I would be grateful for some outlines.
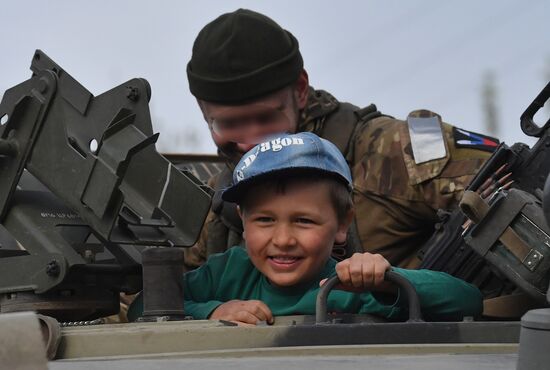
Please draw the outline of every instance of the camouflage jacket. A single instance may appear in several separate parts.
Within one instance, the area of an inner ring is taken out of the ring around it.
[[[415,163],[407,122],[379,114],[365,119],[359,118],[361,109],[348,103],[341,103],[325,91],[310,89],[308,105],[301,114],[298,131],[309,131],[332,141],[331,134],[327,132],[329,127],[338,127],[342,120],[354,120],[349,142],[338,145],[344,153],[352,171],[354,182],[354,201],[358,234],[363,251],[383,254],[392,265],[413,268],[418,266],[416,255],[420,247],[433,233],[438,209],[452,209],[456,207],[465,188],[484,161],[490,156],[490,152],[469,148],[456,147],[453,137],[453,126],[445,123],[441,124],[446,152],[445,157],[419,164]],[[186,250],[186,264],[190,269],[202,264],[209,254],[222,251],[241,242],[241,230],[237,227],[228,227],[217,213],[211,211],[207,219],[199,243]],[[411,112],[411,116],[439,116],[432,112],[423,110]],[[210,180],[209,185],[216,188],[219,180],[219,175]]]

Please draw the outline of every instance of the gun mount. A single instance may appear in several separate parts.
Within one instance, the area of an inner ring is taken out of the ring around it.
[[[539,138],[532,148],[522,143],[516,143],[510,146],[502,143],[479,171],[466,191],[481,193],[480,189],[489,181],[495,181],[491,196],[486,196],[488,202],[481,201],[481,196],[476,196],[476,203],[487,210],[481,218],[481,209],[474,204],[466,204],[463,197],[463,207],[468,218],[459,210],[443,214],[441,226],[424,247],[421,268],[443,271],[475,284],[482,290],[485,300],[485,314],[495,317],[520,318],[528,309],[548,305],[546,295],[550,278],[550,255],[548,247],[550,240],[550,229],[545,221],[542,206],[544,186],[550,173],[550,119],[542,125],[535,123],[534,116],[550,98],[550,83],[548,83],[520,117],[520,125],[526,135]],[[498,173],[510,173],[503,177],[509,184],[500,183]],[[506,296],[513,300],[505,302]],[[471,207],[474,212],[466,212]]]
[[[134,79],[95,97],[45,54],[37,49],[31,64],[32,78],[6,91],[0,105],[0,234],[9,234],[13,239],[11,247],[0,244],[0,312],[32,310],[44,313],[62,320],[86,320],[119,312],[119,292],[134,293],[142,288],[140,246],[183,247],[192,245],[197,239],[210,206],[210,190],[188,171],[181,171],[155,150],[158,135],[153,133],[148,105],[151,95],[150,85],[143,79]]]

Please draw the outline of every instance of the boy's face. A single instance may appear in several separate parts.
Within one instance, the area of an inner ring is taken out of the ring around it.
[[[247,197],[245,207],[241,211],[247,250],[252,262],[259,271],[266,276],[271,283],[277,286],[292,286],[315,278],[325,265],[335,242],[340,243],[345,242],[348,225],[347,221],[342,224],[338,222],[337,216],[329,197],[327,183],[299,183],[288,185],[283,193],[276,190],[275,186],[257,189]]]

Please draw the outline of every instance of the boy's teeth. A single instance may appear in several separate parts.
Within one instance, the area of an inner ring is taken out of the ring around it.
[[[274,260],[282,262],[291,262],[297,260],[297,257],[285,256],[276,256],[272,257]]]

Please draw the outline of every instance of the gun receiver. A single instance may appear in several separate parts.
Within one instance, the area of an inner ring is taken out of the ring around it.
[[[4,312],[25,309],[33,309],[67,320],[80,320],[101,316],[118,311],[118,292],[134,293],[141,289],[141,273],[140,256],[135,246],[187,247],[193,244],[197,239],[210,206],[210,190],[189,172],[179,170],[155,150],[158,134],[153,134],[148,104],[151,96],[151,88],[145,79],[134,79],[95,97],[45,54],[37,49],[31,64],[32,78],[6,91],[0,105],[0,222],[17,242],[19,249],[0,248],[0,310]]]
[[[514,294],[518,287],[539,304],[546,305],[546,293],[550,276],[550,257],[548,245],[550,241],[550,230],[544,219],[541,204],[544,186],[550,173],[550,118],[544,125],[539,125],[534,122],[534,116],[550,98],[550,83],[548,83],[527,108],[520,118],[521,128],[525,134],[539,138],[532,148],[522,143],[516,143],[511,146],[501,144],[472,180],[467,190],[478,193],[481,186],[503,169],[511,174],[506,176],[510,190],[502,190],[497,187],[492,196],[487,198],[489,209],[485,217],[464,229],[466,218],[459,210],[446,214],[439,229],[423,248],[424,253],[421,267],[447,272],[477,285],[482,291],[485,298]]]

